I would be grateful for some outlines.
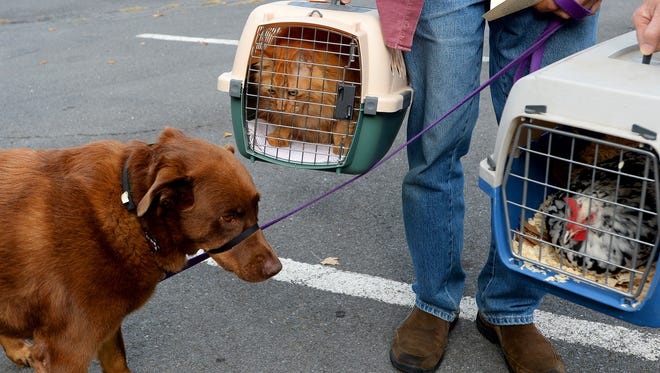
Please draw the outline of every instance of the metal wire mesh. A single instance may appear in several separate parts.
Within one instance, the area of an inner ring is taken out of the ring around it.
[[[341,32],[311,25],[271,24],[259,26],[251,50],[246,82],[244,106],[245,129],[250,150],[277,160],[293,164],[340,166],[345,162],[358,126],[361,78],[358,38]]]
[[[562,281],[571,278],[583,283],[617,292],[630,301],[643,299],[655,274],[658,258],[658,157],[656,153],[646,145],[612,136],[549,123],[534,124],[528,117],[518,127],[512,140],[503,181],[503,191],[507,227],[511,240],[511,249],[513,257],[543,270],[558,274],[555,280]]]

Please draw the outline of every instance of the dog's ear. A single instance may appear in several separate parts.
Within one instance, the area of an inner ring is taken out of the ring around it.
[[[180,130],[172,127],[165,127],[163,131],[161,133],[159,138],[159,142],[162,142],[169,138],[177,138],[175,137],[181,138],[186,137],[184,133]]]
[[[169,207],[183,209],[192,205],[194,201],[192,190],[192,183],[174,167],[166,167],[158,171],[156,179],[147,192],[137,205],[137,216],[140,217],[146,213],[157,198],[159,203],[165,207]]]
[[[231,153],[235,153],[235,147],[231,144],[229,143],[225,145],[225,149],[229,150]]]

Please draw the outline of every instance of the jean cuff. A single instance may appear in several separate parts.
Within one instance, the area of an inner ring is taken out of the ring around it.
[[[421,310],[428,313],[440,318],[448,322],[453,322],[457,318],[459,314],[459,310],[453,311],[446,311],[417,299],[414,305]]]
[[[533,324],[534,320],[533,314],[525,315],[490,315],[479,311],[479,313],[482,317],[486,321],[491,324],[496,325],[520,325]]]

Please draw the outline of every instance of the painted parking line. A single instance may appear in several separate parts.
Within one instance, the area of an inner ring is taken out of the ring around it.
[[[136,35],[137,38],[150,39],[168,41],[190,42],[195,43],[217,44],[226,45],[238,45],[238,40],[221,39],[211,38],[192,37],[182,36],[163,34],[144,33],[142,34]],[[482,58],[482,62],[488,63],[489,59],[486,55]]]
[[[213,38],[190,37],[173,35],[144,33],[135,36],[138,38],[147,39],[151,39],[167,41],[189,42],[196,43],[216,44],[229,45],[238,45],[238,40],[219,39]]]
[[[280,258],[283,265],[282,271],[272,279],[274,280],[338,294],[358,297],[401,306],[413,307],[415,297],[410,284],[396,281],[375,276],[339,270],[335,268],[318,264],[307,264],[284,258]],[[551,339],[606,349],[652,361],[660,361],[660,340],[659,336],[622,327],[584,320],[537,310],[535,314],[535,323],[545,336]],[[472,297],[463,297],[461,303],[460,317],[472,321],[476,318],[477,311],[476,300]],[[218,266],[213,260],[209,259],[204,263],[214,266]]]

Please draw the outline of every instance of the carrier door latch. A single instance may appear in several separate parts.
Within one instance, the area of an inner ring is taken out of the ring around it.
[[[341,85],[341,84],[337,86],[337,92],[335,108],[334,118],[342,120],[352,120],[354,109],[354,105],[356,90],[355,86],[349,85]]]

